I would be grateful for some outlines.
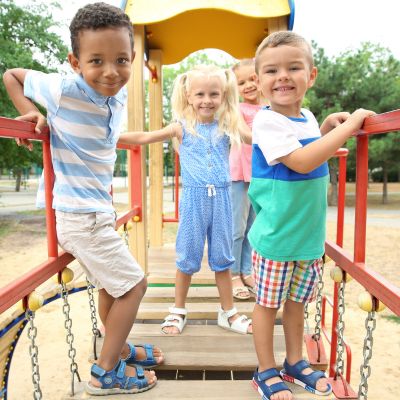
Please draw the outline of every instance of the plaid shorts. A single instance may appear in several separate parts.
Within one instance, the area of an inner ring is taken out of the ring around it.
[[[288,299],[297,302],[307,303],[315,300],[317,283],[322,267],[322,258],[312,260],[292,261],[285,262],[281,261],[273,261],[263,257],[255,251],[253,251],[252,261],[257,293],[256,296],[256,303],[262,306],[272,308],[279,308]]]

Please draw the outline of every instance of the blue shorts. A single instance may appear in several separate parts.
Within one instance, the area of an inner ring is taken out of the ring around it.
[[[210,190],[202,187],[183,187],[179,208],[179,216],[180,220],[176,242],[176,264],[179,270],[186,274],[191,275],[200,270],[204,251],[205,240],[207,237],[208,251],[208,262],[212,271],[219,272],[226,270],[234,263],[234,258],[232,254],[232,244],[233,240],[232,227],[232,213],[230,191],[229,186],[225,187],[215,187],[215,191],[210,195]]]

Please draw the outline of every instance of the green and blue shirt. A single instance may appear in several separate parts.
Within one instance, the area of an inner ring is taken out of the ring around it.
[[[309,110],[301,109],[302,118],[289,118],[266,107],[256,114],[253,124],[252,178],[248,194],[257,215],[248,236],[250,242],[253,249],[266,258],[276,261],[287,261],[310,260],[320,258],[324,253],[324,249],[326,225],[327,191],[329,178],[328,166],[326,162],[314,170],[306,174],[297,173],[278,161],[278,159],[313,141],[318,140],[321,136],[319,126],[313,114]]]

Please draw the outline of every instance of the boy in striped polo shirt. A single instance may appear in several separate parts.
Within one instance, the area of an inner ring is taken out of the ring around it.
[[[309,365],[302,357],[302,352],[304,304],[313,300],[324,253],[327,190],[329,177],[327,161],[346,140],[362,126],[364,118],[374,113],[360,108],[352,114],[338,113],[329,115],[320,127],[312,113],[301,107],[306,91],[314,84],[317,74],[310,45],[300,36],[293,32],[283,31],[272,34],[263,40],[256,51],[256,71],[261,90],[270,105],[258,112],[253,123],[253,141],[252,174],[249,195],[256,214],[256,219],[249,233],[249,240],[253,249],[253,267],[255,276],[257,295],[253,316],[253,334],[259,365],[252,382],[264,399],[279,400],[290,400],[294,397],[282,378],[298,384],[310,391],[320,395],[327,395],[332,391],[323,372],[312,371]],[[273,352],[273,334],[276,312],[283,304],[283,325],[285,334],[286,356],[283,370],[278,373]]]
[[[36,71],[20,69],[9,70],[4,75],[4,83],[15,106],[22,115],[20,119],[35,122],[37,132],[47,123],[32,101],[39,103],[47,110],[47,122],[49,126],[52,158],[55,175],[53,207],[56,211],[58,242],[81,263],[90,280],[99,290],[99,313],[106,333],[100,357],[91,369],[91,379],[85,390],[94,395],[99,395],[140,392],[151,388],[156,382],[154,371],[143,371],[143,367],[153,367],[163,362],[162,350],[149,345],[134,346],[126,341],[136,316],[139,305],[148,285],[141,268],[123,243],[115,229],[115,214],[110,193],[116,154],[116,143],[143,144],[168,139],[174,134],[173,125],[148,134],[136,133],[127,133],[120,135],[120,127],[127,96],[125,86],[130,76],[134,55],[132,26],[128,16],[120,9],[104,3],[94,3],[81,8],[74,17],[70,26],[72,51],[67,57],[76,75],[64,77],[59,74],[46,74]],[[22,145],[31,146],[30,142],[20,141]],[[39,196],[39,206],[43,202]]]

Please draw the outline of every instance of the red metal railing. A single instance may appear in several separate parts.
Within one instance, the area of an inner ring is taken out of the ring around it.
[[[0,117],[0,137],[11,138],[21,138],[42,141],[45,188],[48,259],[44,262],[4,287],[0,288],[0,314],[15,304],[20,300],[25,298],[35,289],[51,277],[65,268],[69,263],[73,261],[73,257],[68,253],[64,252],[58,253],[58,248],[56,232],[55,215],[52,205],[52,188],[54,180],[54,173],[52,167],[48,132],[39,134],[35,133],[33,123],[14,120]],[[117,146],[131,151],[131,171],[129,171],[129,180],[128,185],[134,189],[129,200],[129,206],[130,210],[117,219],[117,228],[133,219],[137,222],[141,220],[142,216],[141,175],[141,146]]]
[[[381,301],[400,317],[400,289],[378,273],[365,265],[366,225],[368,174],[368,136],[400,130],[400,110],[390,112],[374,116],[366,119],[362,129],[356,134],[357,146],[357,170],[355,220],[354,258],[343,249],[344,204],[345,184],[345,172],[345,154],[339,155],[339,195],[336,243],[326,241],[326,254],[341,268],[348,273],[378,300]],[[34,125],[30,123],[0,118],[0,137],[16,137],[43,141],[43,149],[47,215],[46,213],[48,242],[48,260],[8,285],[0,289],[0,313],[4,311],[20,300],[25,298],[37,287],[62,269],[72,261],[72,256],[64,252],[58,255],[57,240],[55,233],[55,223],[54,214],[51,208],[53,173],[51,165],[48,136],[34,133]],[[134,217],[142,217],[141,168],[141,148],[137,146],[130,146],[132,161],[129,173],[129,185],[136,190],[131,190],[130,203],[130,211],[117,220],[117,226],[123,225]],[[336,346],[336,341],[337,301],[334,297],[333,306],[332,329],[330,341],[331,345],[330,374],[334,373],[334,365]],[[346,379],[350,380],[350,369],[348,365]],[[177,177],[175,190],[179,191],[179,179]],[[175,219],[177,219],[177,201],[175,209]],[[323,303],[325,310],[326,298]],[[346,347],[350,358],[349,348]],[[178,199],[179,193],[174,198]]]

